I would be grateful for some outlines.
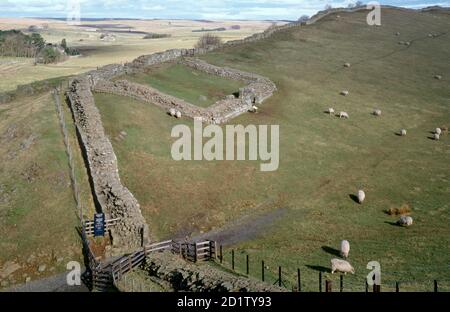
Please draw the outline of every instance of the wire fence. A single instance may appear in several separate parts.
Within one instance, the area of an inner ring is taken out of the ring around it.
[[[55,89],[53,93],[56,110],[64,142],[66,153],[68,157],[68,161],[70,172],[70,178],[75,202],[77,207],[78,217],[81,223],[83,219],[83,209],[82,204],[80,200],[80,195],[79,186],[77,182],[76,169],[74,158],[68,133],[63,109],[61,103],[59,90]]]
[[[304,291],[323,292],[327,291],[342,292],[370,292],[374,291],[393,292],[450,292],[450,266],[446,265],[433,266],[432,268],[413,268],[415,272],[419,272],[414,275],[386,270],[381,270],[381,284],[378,289],[368,285],[366,276],[347,274],[331,274],[330,269],[322,266],[298,265],[297,267],[287,266],[283,267],[273,262],[266,261],[256,256],[248,254],[241,250],[225,250],[219,244],[218,249],[217,260],[223,267],[230,269],[237,274],[258,279],[270,284],[276,285],[292,291]]]

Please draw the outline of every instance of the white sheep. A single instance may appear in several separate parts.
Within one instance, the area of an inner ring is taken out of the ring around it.
[[[434,140],[438,141],[439,139],[440,141],[440,134],[436,133],[434,133]]]
[[[441,128],[436,128],[435,130],[435,134],[441,135],[442,131]]]
[[[349,253],[350,249],[350,244],[347,240],[343,240],[341,243],[341,256],[345,258],[348,258]]]
[[[401,216],[399,220],[397,222],[398,225],[409,227],[410,226],[413,224],[413,218],[409,216]]]
[[[328,114],[333,115],[335,112],[334,108],[328,108],[328,112],[327,110]]]
[[[400,132],[401,137],[402,136],[406,136],[407,132],[407,130],[405,129],[401,129]]]
[[[345,273],[343,274],[350,273],[355,274],[355,270],[350,263],[344,260],[338,259],[336,258],[331,260],[331,272],[333,275],[335,271],[340,272]]]
[[[347,118],[348,120],[349,116],[347,112],[342,112],[344,111],[340,112],[339,117],[340,118]]]
[[[258,107],[254,105],[253,104],[251,111],[251,112],[256,113],[258,111]]]
[[[178,111],[176,113],[176,118],[181,118],[181,113],[182,112]]]
[[[340,92],[341,95],[346,96],[350,93],[348,92],[350,91],[344,90]]]
[[[175,109],[171,108],[169,111],[170,116],[174,117],[176,114],[176,113]]]
[[[381,116],[382,112],[380,111],[382,110],[376,109],[373,111],[373,115],[377,116]]]
[[[364,191],[363,190],[359,190],[357,195],[358,201],[361,205],[364,201],[366,196]]]
[[[351,66],[351,64],[349,63],[345,63],[344,66],[346,68],[350,68]]]

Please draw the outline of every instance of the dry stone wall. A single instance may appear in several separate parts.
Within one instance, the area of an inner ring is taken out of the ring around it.
[[[143,268],[149,275],[157,278],[169,284],[176,291],[203,292],[286,292],[287,289],[265,283],[252,278],[244,278],[222,271],[206,264],[202,265],[197,265],[189,263],[179,257],[168,252],[155,253],[147,257]]]
[[[97,92],[114,94],[122,96],[127,96],[139,100],[154,104],[167,110],[174,109],[181,112],[183,116],[194,118],[201,118],[204,123],[217,124],[223,123],[239,115],[248,111],[256,104],[260,104],[277,90],[274,83],[267,78],[251,73],[224,67],[224,68],[215,66],[198,59],[187,58],[183,58],[178,62],[187,66],[207,73],[213,75],[246,82],[248,85],[240,90],[238,99],[231,95],[217,102],[213,105],[207,108],[202,108],[172,96],[168,95],[150,87],[130,82],[126,80],[118,80],[114,82],[106,80],[100,80],[93,86],[93,90]]]
[[[142,215],[137,201],[128,189],[121,184],[118,170],[117,159],[110,142],[104,132],[99,111],[95,105],[94,99],[91,90],[91,85],[87,77],[81,76],[71,81],[67,95],[70,102],[78,134],[83,147],[84,156],[87,162],[91,181],[93,186],[97,209],[102,211],[110,218],[120,218],[117,225],[111,230],[112,242],[112,249],[110,255],[117,255],[132,251],[148,242],[148,228]]]

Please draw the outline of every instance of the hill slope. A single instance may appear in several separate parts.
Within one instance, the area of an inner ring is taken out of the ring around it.
[[[326,271],[342,239],[348,239],[352,246],[350,259],[357,272],[355,276],[346,278],[346,289],[362,290],[367,272],[366,266],[369,261],[378,260],[382,266],[384,289],[392,289],[395,281],[401,281],[403,289],[431,290],[432,280],[439,278],[449,290],[450,203],[449,135],[444,135],[439,142],[429,139],[430,131],[443,125],[450,126],[449,41],[450,18],[443,14],[421,13],[404,10],[383,9],[382,27],[371,27],[366,24],[366,12],[330,15],[314,25],[296,28],[276,34],[268,40],[215,52],[203,57],[210,63],[236,68],[266,76],[277,84],[278,93],[262,105],[259,114],[247,114],[233,120],[232,124],[280,124],[280,169],[272,173],[259,172],[259,162],[174,162],[170,156],[170,129],[178,122],[164,117],[159,109],[146,104],[114,96],[98,95],[95,100],[102,113],[105,127],[111,138],[117,138],[121,131],[127,131],[127,138],[113,141],[124,182],[141,203],[143,213],[155,235],[161,238],[199,233],[223,226],[241,216],[254,216],[283,208],[287,210],[254,239],[235,244],[234,248],[250,254],[253,264],[264,259],[268,265],[268,278],[272,278],[278,265],[284,267],[287,286],[295,283],[296,267],[302,268],[305,290],[316,290],[318,271]],[[397,218],[386,214],[384,210],[406,205],[411,208],[415,223],[409,230],[393,225]],[[350,119],[342,120],[323,113],[329,107],[350,113]],[[366,204],[358,205],[350,197],[359,189],[364,189],[367,195]],[[238,252],[237,268],[243,267],[246,259]],[[394,134],[401,128],[409,130],[406,138]],[[374,108],[383,110],[382,116],[377,118],[371,114]],[[340,90],[350,90],[347,97],[339,96]],[[255,265],[252,275],[259,276],[259,266]],[[436,74],[443,75],[443,80],[433,79]],[[345,62],[352,63],[351,68],[343,68]],[[326,276],[337,282],[337,277]],[[411,45],[399,44],[400,40]]]

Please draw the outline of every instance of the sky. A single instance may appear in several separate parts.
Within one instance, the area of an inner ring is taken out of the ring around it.
[[[139,18],[150,19],[154,18],[169,19],[242,20],[295,20],[304,15],[313,15],[318,11],[323,10],[327,4],[337,7],[345,7],[357,0],[0,0],[0,17],[54,17],[63,18],[67,17],[70,8],[79,3],[81,18]],[[450,7],[450,0],[381,0],[380,3],[384,5],[392,5],[413,8],[419,8],[436,5]]]

